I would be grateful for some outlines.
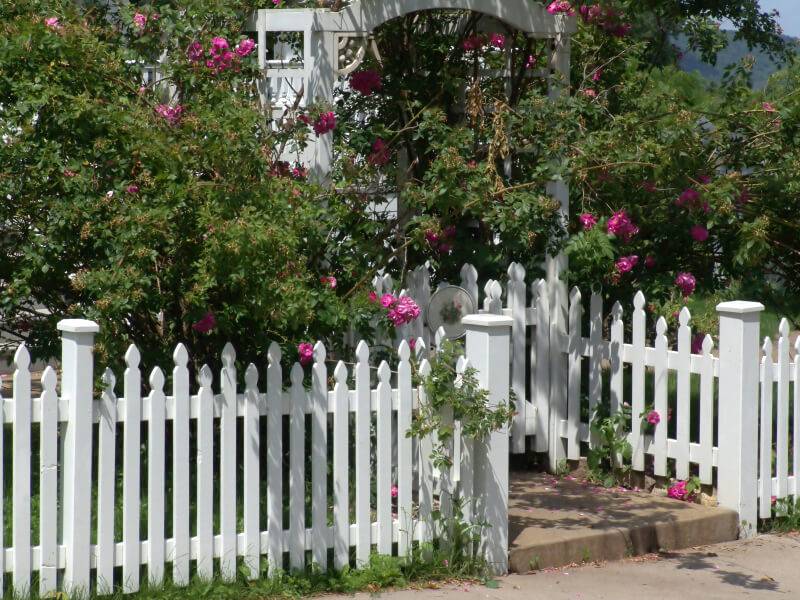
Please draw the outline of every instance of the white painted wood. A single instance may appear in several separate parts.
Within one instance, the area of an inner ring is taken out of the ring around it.
[[[67,549],[66,562],[62,580],[63,590],[87,590],[90,585],[90,552],[91,508],[93,429],[93,356],[94,334],[99,331],[99,326],[92,321],[80,320],[61,320],[57,326],[62,333],[62,374],[61,396],[68,400],[68,417],[64,435],[63,474],[64,479],[63,518],[62,540]]]
[[[398,556],[404,557],[410,554],[414,529],[412,507],[412,439],[406,434],[411,430],[412,418],[412,383],[410,359],[411,351],[405,340],[400,343],[398,350],[399,361],[397,378],[398,392],[397,433],[398,459],[397,466],[398,478],[397,515],[399,531],[398,546]]]
[[[667,473],[667,460],[668,400],[668,385],[667,348],[668,341],[666,336],[667,324],[664,318],[660,316],[656,326],[655,353],[654,380],[654,410],[660,415],[660,422],[655,426],[654,443],[654,472],[656,476],[665,477]]]
[[[4,574],[8,565],[5,558],[6,552],[3,536],[0,536],[0,597],[4,597],[4,588],[6,583],[4,580]],[[5,427],[0,426],[0,482],[4,482],[6,473],[4,467],[5,458],[4,431]],[[0,522],[4,523],[7,516],[5,508],[5,498],[4,485],[0,485]],[[6,402],[2,395],[2,386],[0,386],[0,405],[5,413],[6,406]]]
[[[391,374],[388,363],[382,361],[378,369],[377,404],[377,477],[376,500],[378,536],[377,541],[377,549],[379,554],[391,554],[392,542],[391,487],[392,481],[391,446],[391,435],[392,431],[391,422],[392,417],[391,386],[390,382]]]
[[[509,472],[509,446],[508,427],[503,427],[489,435],[487,439],[475,444],[474,461],[474,498],[481,498],[480,509],[475,518],[493,525],[482,530],[482,554],[490,571],[496,575],[508,572],[508,494]],[[466,343],[466,355],[470,363],[476,370],[479,384],[487,390],[489,407],[508,401],[509,377],[510,329],[514,321],[507,317],[491,315],[473,315],[462,319],[467,328]]]
[[[223,367],[220,373],[220,385],[222,396],[220,431],[220,466],[219,483],[221,548],[220,563],[220,572],[223,581],[233,581],[236,577],[236,566],[237,548],[236,537],[237,509],[236,504],[237,436],[236,365],[235,367],[236,354],[232,345],[228,342],[223,349],[221,357]]]
[[[142,414],[141,392],[140,353],[135,346],[131,344],[125,356],[126,368],[124,375],[124,388],[125,402],[123,410],[125,424],[123,434],[123,558],[121,587],[126,594],[138,591],[140,582],[140,479],[140,453],[141,441],[140,426]]]
[[[267,507],[269,540],[268,553],[268,564],[271,572],[283,569],[283,466],[283,432],[281,348],[274,341],[268,348],[267,390],[267,478],[268,490]]]
[[[763,304],[737,301],[721,303],[717,308],[720,318],[719,379],[720,384],[719,440],[718,493],[720,505],[738,512],[740,521],[740,536],[746,538],[755,535],[757,515],[758,412],[760,312],[764,309]]]
[[[172,580],[178,587],[189,583],[190,548],[190,453],[189,449],[190,427],[190,389],[188,364],[189,356],[186,347],[182,344],[178,344],[173,354],[174,365],[172,378],[174,410],[172,452],[173,478],[172,535],[174,546],[172,557]]]
[[[98,474],[96,567],[97,587],[98,594],[105,595],[112,593],[114,582],[114,552],[115,546],[114,527],[116,469],[115,463],[117,410],[114,390],[116,379],[111,369],[106,369],[102,377],[104,388],[100,403],[100,420],[98,428]]]
[[[458,477],[453,480],[457,484],[457,492],[462,504],[462,517],[467,523],[472,523],[477,510],[474,479],[475,440],[464,435],[461,421],[457,421],[457,425],[454,436],[454,446],[458,451],[453,458],[454,464],[457,469]],[[463,381],[463,375],[470,367],[469,362],[465,356],[460,356],[456,365],[456,376],[455,385],[461,388]],[[477,550],[468,544],[466,552],[473,552]]]
[[[419,440],[419,493],[418,497],[419,507],[420,539],[423,544],[427,544],[433,540],[434,529],[433,512],[433,487],[434,483],[433,466],[431,458],[433,451],[433,442],[431,436],[425,436]],[[419,378],[423,380],[431,373],[431,366],[426,357],[419,363]],[[428,400],[424,386],[420,385],[418,391],[420,407],[427,406]]]
[[[371,478],[370,466],[371,434],[371,400],[369,358],[369,346],[362,340],[356,348],[356,356],[355,379],[356,391],[355,442],[357,450],[355,454],[355,491],[357,536],[356,545],[356,566],[362,566],[368,563],[371,551],[371,521],[370,508],[371,490],[370,486]]]
[[[551,350],[549,363],[550,375],[550,410],[548,434],[548,464],[551,472],[555,473],[567,456],[567,449],[561,434],[561,422],[568,416],[568,401],[567,397],[568,357],[565,353],[567,336],[568,305],[567,288],[559,278],[566,265],[566,257],[563,253],[550,262],[556,269],[552,272],[553,278],[548,286],[550,294],[550,346]]]
[[[212,388],[213,374],[207,364],[200,369],[198,378],[199,388],[198,392],[197,441],[197,454],[196,461],[197,479],[196,498],[197,576],[203,580],[209,580],[213,577],[214,541],[213,523],[214,497],[213,425],[214,419],[214,396]]]
[[[772,476],[772,437],[773,415],[773,392],[774,376],[772,356],[772,340],[768,337],[764,340],[762,364],[763,376],[761,384],[760,429],[759,440],[760,444],[759,453],[759,517],[764,518],[769,518],[771,514]]]
[[[793,436],[793,470],[795,481],[800,481],[800,336],[795,340],[795,358],[792,371],[794,376],[793,397],[793,432],[796,432]]]
[[[570,295],[569,330],[568,408],[567,427],[567,454],[569,460],[580,460],[580,430],[581,416],[580,405],[581,383],[581,347],[582,343],[581,328],[582,308],[581,291],[575,286]]]
[[[601,345],[602,337],[602,296],[597,293],[592,293],[590,303],[589,364],[589,418],[591,423],[594,419],[602,398],[602,363],[603,353]],[[590,442],[593,447],[597,445],[598,441],[597,433],[591,432],[590,437]]]
[[[782,319],[779,326],[778,355],[777,380],[777,406],[776,465],[777,487],[774,493],[779,498],[784,498],[788,496],[789,425],[789,389],[790,385],[789,338],[789,325],[787,319]]]
[[[349,501],[349,392],[347,383],[348,371],[343,361],[339,361],[334,372],[335,385],[333,393],[334,397],[333,432],[333,493],[334,565],[339,571],[349,565],[350,534]]]
[[[483,307],[485,312],[498,315],[502,313],[502,286],[497,280],[489,280],[484,287],[484,291],[485,295]]]
[[[642,427],[637,421],[645,409],[645,349],[646,319],[644,309],[646,300],[643,293],[639,290],[634,297],[634,309],[632,321],[632,346],[633,350],[631,374],[632,388],[631,394],[632,416],[633,423],[630,442],[632,447],[632,468],[637,471],[643,471],[645,467],[644,452],[644,439]]]
[[[40,442],[40,487],[39,538],[40,557],[39,578],[39,594],[43,597],[57,590],[58,559],[58,396],[56,391],[57,377],[55,370],[49,365],[44,371],[41,379],[43,391],[41,397]],[[98,533],[98,539],[106,539],[107,531],[104,526]],[[0,521],[2,521],[2,492],[0,492]],[[107,513],[98,516],[100,523],[107,524],[103,519]],[[0,558],[0,573],[4,572],[4,566]],[[0,448],[2,448],[2,435],[0,431]],[[0,465],[0,481],[2,481],[2,469]],[[98,589],[102,589],[100,585],[98,577]],[[108,384],[113,389],[114,384]]]
[[[532,370],[533,382],[532,391],[535,407],[535,443],[534,447],[536,452],[548,452],[549,444],[547,437],[550,423],[550,365],[548,360],[550,353],[550,312],[549,295],[546,281],[542,279],[534,283],[533,295],[536,300],[535,355],[532,359]]]
[[[700,437],[701,459],[699,463],[699,476],[703,484],[711,484],[713,480],[713,465],[712,461],[713,449],[714,414],[714,358],[712,354],[713,341],[710,335],[705,335],[702,347],[703,358],[700,385]]]
[[[245,400],[243,422],[243,453],[244,481],[243,497],[244,555],[244,563],[249,579],[256,580],[260,574],[260,462],[261,448],[259,395],[258,384],[259,374],[256,366],[250,362],[245,372]]]
[[[623,369],[622,352],[624,344],[624,324],[622,320],[623,312],[622,305],[617,301],[612,308],[612,320],[610,328],[610,355],[609,359],[610,367],[610,406],[611,414],[617,414],[622,409],[622,405],[624,401],[624,390]]]
[[[511,385],[516,398],[516,412],[511,430],[512,440],[511,449],[513,453],[520,454],[525,452],[526,446],[526,418],[527,414],[526,381],[526,339],[527,335],[526,322],[526,297],[525,268],[520,264],[512,262],[508,269],[508,303],[513,321],[511,336]]]
[[[12,467],[12,544],[14,549],[12,582],[15,592],[23,594],[30,592],[31,560],[31,424],[31,387],[30,356],[26,346],[23,342],[16,351],[13,359],[15,370],[13,377]]]
[[[677,393],[676,414],[676,435],[678,454],[675,460],[676,470],[676,476],[680,481],[689,478],[689,457],[691,410],[690,392],[691,378],[690,369],[692,333],[689,324],[691,316],[688,308],[684,306],[679,314],[678,343]],[[663,413],[661,418],[667,418],[669,414]]]
[[[147,525],[148,545],[148,582],[157,588],[163,582],[164,572],[165,546],[165,430],[166,399],[163,389],[166,380],[161,369],[157,367],[152,372],[149,379],[151,391],[149,398],[148,443],[148,507]]]
[[[305,538],[306,534],[305,517],[305,461],[306,417],[307,395],[303,385],[304,372],[302,366],[295,362],[290,373],[291,385],[290,444],[290,523],[289,542],[290,564],[292,569],[303,569],[305,565]]]
[[[479,305],[479,297],[478,274],[477,269],[472,265],[468,263],[465,263],[460,270],[460,286],[469,292],[473,300],[476,310]]]
[[[314,363],[312,369],[312,496],[312,551],[314,563],[324,571],[327,567],[328,531],[327,446],[328,413],[327,370],[325,365],[326,351],[324,345],[318,341],[314,348]]]

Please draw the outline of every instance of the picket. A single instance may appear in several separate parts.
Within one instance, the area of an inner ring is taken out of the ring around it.
[[[526,397],[526,328],[527,324],[526,315],[526,297],[525,270],[523,266],[513,262],[508,269],[509,280],[507,289],[508,303],[513,321],[512,329],[511,366],[511,386],[516,398],[516,412],[511,430],[512,440],[511,447],[513,453],[520,454],[525,452],[526,444],[527,409],[528,403]]]
[[[763,352],[762,363],[763,375],[761,385],[759,452],[759,517],[764,518],[769,518],[771,514],[772,476],[772,436],[773,414],[773,393],[774,373],[772,357],[772,340],[766,337],[762,348]]]
[[[213,456],[214,398],[212,387],[213,375],[208,365],[204,365],[199,372],[198,383],[200,387],[198,391],[198,410],[196,430],[197,446],[196,469],[196,503],[197,571],[198,577],[204,580],[210,580],[213,575],[214,544],[213,525],[214,495]]]
[[[256,366],[250,362],[245,372],[245,388],[243,422],[243,485],[244,566],[250,579],[257,579],[260,573],[260,557],[261,553],[260,540],[260,463],[261,447],[259,398],[258,385],[259,374]]]
[[[623,309],[620,303],[616,302],[612,309],[612,321],[610,329],[610,408],[611,414],[618,414],[622,408],[624,392],[623,370],[622,363],[622,352],[624,340],[624,325],[622,321]]]
[[[677,385],[677,399],[675,415],[677,428],[675,471],[677,479],[684,480],[689,477],[690,427],[690,393],[691,375],[690,371],[691,357],[691,330],[689,323],[691,315],[687,307],[683,307],[679,314],[678,344]],[[669,422],[669,413],[661,413]]]
[[[338,571],[349,565],[349,553],[350,549],[349,534],[350,519],[349,486],[349,394],[347,382],[348,372],[344,361],[339,361],[334,372],[335,383],[334,387],[333,442],[333,510],[334,544],[334,566]]]
[[[142,419],[140,389],[141,385],[141,374],[139,368],[140,354],[136,346],[131,345],[125,355],[126,369],[124,375],[124,395],[123,468],[123,541],[122,590],[127,593],[138,591],[140,580],[140,481],[140,424]]]
[[[306,414],[308,405],[306,392],[303,386],[304,371],[300,363],[294,363],[290,373],[291,386],[290,441],[290,523],[289,543],[290,563],[292,569],[302,569],[305,565],[305,546],[306,524],[305,514],[306,510],[305,499],[306,476],[305,469]]]
[[[365,451],[356,452],[355,461],[356,521],[357,529],[356,552],[356,566],[365,565],[369,560],[371,552],[370,479],[370,453]],[[370,433],[372,417],[371,403],[369,355],[369,346],[362,340],[358,345],[355,351],[356,355],[355,380],[356,391],[355,440],[356,448],[367,449],[371,447]]]
[[[236,491],[237,415],[235,350],[231,344],[227,342],[222,351],[221,360],[223,365],[220,375],[220,384],[222,399],[220,430],[220,467],[219,488],[221,544],[220,569],[223,580],[232,581],[236,576],[237,541],[236,536]]]
[[[163,389],[166,380],[161,369],[157,367],[152,370],[149,380],[151,391],[149,396],[148,437],[147,487],[148,497],[147,515],[148,555],[148,579],[150,584],[157,588],[162,582],[164,574],[165,541],[165,442],[166,398]]]
[[[174,365],[172,378],[173,394],[173,422],[172,459],[173,463],[172,514],[172,526],[173,548],[171,559],[172,563],[172,580],[178,587],[189,583],[191,550],[190,545],[190,389],[188,364],[189,356],[186,347],[182,344],[178,344],[173,354]]]
[[[581,434],[580,430],[581,418],[580,402],[581,394],[581,381],[582,377],[581,364],[582,353],[581,321],[582,316],[581,293],[578,288],[573,288],[570,295],[569,322],[569,343],[568,347],[569,357],[568,381],[567,453],[569,461],[579,460],[581,456],[580,451]]]
[[[654,472],[656,476],[665,477],[667,473],[667,444],[668,416],[668,374],[667,325],[666,320],[661,316],[657,322],[656,328],[654,376],[654,388],[655,392],[654,407],[660,418],[660,422],[655,425],[655,430],[653,446],[654,452]]]
[[[644,310],[645,298],[640,290],[634,297],[634,310],[632,320],[632,341],[631,380],[632,384],[631,401],[633,424],[630,439],[632,450],[632,468],[636,471],[643,471],[645,467],[645,442],[642,427],[637,424],[638,417],[645,411],[645,349],[646,319]]]
[[[13,484],[12,491],[12,544],[14,548],[13,561],[13,576],[12,581],[15,591],[24,594],[30,590],[31,563],[31,516],[30,512],[31,492],[31,390],[30,355],[24,343],[18,347],[13,359],[15,370],[13,377],[12,463]]]
[[[326,350],[320,341],[314,347],[312,374],[312,444],[311,448],[312,460],[312,546],[313,562],[324,571],[327,567],[328,498],[327,473],[328,460],[327,455],[328,403],[327,387]]]
[[[40,455],[39,542],[40,546],[39,591],[40,596],[44,597],[57,591],[58,578],[58,397],[56,389],[57,377],[55,370],[49,365],[43,372],[41,380],[43,390],[40,399],[41,410],[40,433]],[[98,532],[98,542],[108,543],[108,513],[105,509],[102,515],[98,513],[98,523],[103,525]],[[101,491],[104,505],[108,507],[108,467],[109,451],[105,455],[104,469],[100,471],[104,477]],[[98,591],[103,590],[109,581],[106,570],[101,568],[98,562]],[[114,383],[111,378],[105,377],[106,393],[110,389],[113,394]],[[101,440],[101,446],[108,447],[108,439],[105,435]],[[2,492],[0,492],[0,519],[2,519]],[[113,512],[110,512],[111,524],[113,528]],[[2,433],[0,433],[0,448],[2,448]],[[2,481],[2,469],[0,465],[0,481]],[[115,482],[116,469],[111,481]],[[0,395],[0,408],[2,408],[2,399]]]
[[[434,536],[433,507],[433,495],[434,481],[432,464],[430,460],[433,450],[432,436],[424,436],[419,442],[418,500],[419,510],[419,523],[420,531],[419,538],[423,544],[431,542]],[[419,374],[422,379],[430,374],[431,366],[427,358],[422,358],[419,367]],[[420,386],[418,394],[420,406],[427,405],[428,401],[424,387]]]
[[[391,458],[392,409],[391,402],[390,367],[386,361],[382,361],[378,369],[377,404],[377,448],[376,505],[378,534],[377,541],[377,549],[379,554],[391,554],[393,531],[391,508],[392,463]]]
[[[602,297],[597,293],[592,293],[590,304],[589,359],[589,416],[590,422],[594,418],[602,399],[602,365],[603,351],[601,343],[602,339]],[[593,431],[590,438],[590,443],[593,447],[597,445],[599,439],[597,433]]]
[[[412,377],[410,361],[410,347],[404,339],[400,344],[398,350],[399,361],[397,371],[398,404],[397,417],[397,444],[398,448],[397,457],[397,516],[399,527],[398,556],[405,557],[410,553],[413,533],[412,506],[412,439],[407,435],[412,425],[412,408],[413,403],[412,386]]]
[[[268,348],[267,387],[267,496],[268,564],[270,571],[280,570],[283,566],[283,448],[283,412],[281,350],[278,344],[273,342]]]
[[[800,496],[800,336],[795,340],[795,359],[793,365],[794,384],[793,387],[793,403],[792,407],[793,413],[793,450],[792,459],[793,471],[795,482],[795,496]]]
[[[533,294],[536,301],[536,313],[535,342],[531,346],[533,355],[531,362],[531,388],[535,406],[535,433],[534,447],[537,452],[545,452],[548,448],[548,441],[547,434],[549,429],[550,413],[549,397],[550,393],[550,367],[549,363],[550,349],[550,338],[549,333],[550,313],[549,296],[546,281],[543,279],[533,283]]]
[[[790,376],[789,349],[789,327],[787,319],[782,319],[779,326],[778,355],[778,365],[777,372],[778,376],[777,399],[777,431],[776,460],[777,488],[773,493],[780,498],[784,498],[789,495],[788,482],[789,436],[789,398]]]
[[[712,354],[713,341],[710,335],[706,335],[703,341],[702,350],[700,393],[700,447],[699,476],[702,483],[709,485],[713,483],[713,443],[714,421],[714,358]]]

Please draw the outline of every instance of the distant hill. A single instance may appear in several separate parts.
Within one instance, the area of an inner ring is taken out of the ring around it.
[[[693,51],[688,51],[685,37],[680,37],[675,44],[684,51],[684,55],[680,62],[681,69],[688,72],[697,71],[702,76],[711,81],[720,82],[727,66],[738,63],[745,55],[752,55],[756,61],[753,69],[752,82],[754,88],[759,89],[763,88],[771,75],[783,66],[773,62],[767,54],[755,48],[751,51],[748,47],[746,42],[741,40],[734,40],[734,31],[724,31],[730,40],[727,47],[719,53],[717,63],[713,65],[703,62],[699,54]],[[786,36],[787,42],[797,45],[800,40]]]

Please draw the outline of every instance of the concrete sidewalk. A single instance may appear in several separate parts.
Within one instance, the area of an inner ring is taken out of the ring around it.
[[[743,598],[800,598],[800,536],[762,536],[751,540],[732,542],[658,555],[651,555],[600,565],[592,564],[541,571],[527,575],[513,575],[498,579],[500,586],[496,590],[477,584],[471,585],[445,586],[440,589],[410,590],[381,594],[387,600],[538,600],[631,600],[671,598],[696,598],[704,600],[723,600]],[[375,595],[357,594],[361,600],[366,600]]]

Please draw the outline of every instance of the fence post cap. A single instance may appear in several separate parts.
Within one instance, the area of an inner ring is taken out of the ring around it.
[[[486,328],[503,327],[511,327],[513,324],[513,318],[494,314],[474,314],[470,315],[467,315],[462,318],[462,324],[468,327],[482,327]]]
[[[718,304],[716,308],[718,313],[735,314],[745,314],[761,312],[765,309],[764,305],[758,302],[742,301],[731,301]]]
[[[68,333],[98,333],[100,328],[96,322],[90,320],[80,319],[65,319],[58,322],[57,327],[58,330]]]

